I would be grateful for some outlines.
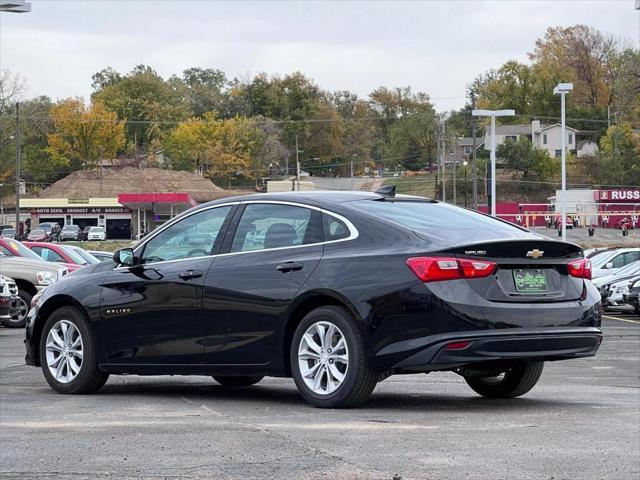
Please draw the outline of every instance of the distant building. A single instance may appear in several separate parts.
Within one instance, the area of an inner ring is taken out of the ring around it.
[[[461,165],[465,160],[469,161],[472,156],[474,141],[473,137],[461,137],[456,139],[453,152],[449,152],[445,157],[445,163],[450,164],[456,164]],[[483,137],[476,137],[475,142],[475,147],[476,151],[484,146],[485,141]]]
[[[138,168],[132,167],[116,168],[113,164],[102,168],[76,171],[56,182],[36,196],[21,200],[21,214],[30,216],[32,229],[41,222],[56,222],[61,225],[74,224],[82,227],[98,225],[106,228],[108,238],[136,239],[138,234],[147,232],[181,212],[200,203],[235,195],[241,193],[220,188],[208,179],[192,172],[168,170],[157,168]]]
[[[496,127],[496,147],[508,140],[518,141],[521,137],[525,137],[530,141],[538,148],[547,150],[551,157],[560,157],[562,149],[561,144],[562,139],[561,132],[561,125],[556,123],[548,125],[542,124],[537,119],[529,125],[501,125]],[[569,151],[576,151],[576,136],[580,131],[567,125],[566,130],[566,149]],[[487,129],[484,139],[484,143],[490,148],[491,144],[491,131]]]

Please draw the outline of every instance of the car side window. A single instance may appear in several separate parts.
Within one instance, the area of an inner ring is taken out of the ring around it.
[[[224,206],[205,210],[191,215],[170,226],[154,237],[145,245],[141,260],[145,263],[183,259],[210,255],[226,218],[231,210],[231,206]]]
[[[624,266],[626,264],[625,259],[625,254],[621,254],[619,255],[618,255],[613,259],[611,263],[613,264],[612,268],[620,268]]]
[[[635,251],[633,252],[629,252],[625,255],[627,255],[626,264],[629,264],[634,262],[638,260],[640,260],[640,252]]]
[[[318,243],[321,239],[319,228],[320,220],[319,213],[307,208],[295,206],[278,204],[249,204],[245,208],[235,233],[231,247],[231,252],[241,252],[298,246],[307,244]]]
[[[53,250],[48,248],[43,248],[42,253],[44,259],[48,261],[53,262],[64,263],[65,259],[59,254]]]
[[[324,241],[333,241],[343,239],[349,237],[350,233],[349,229],[346,224],[337,218],[327,214],[323,214],[324,222]]]
[[[3,255],[8,256],[13,256],[14,254],[7,248],[2,245],[0,245],[0,253],[1,251]]]

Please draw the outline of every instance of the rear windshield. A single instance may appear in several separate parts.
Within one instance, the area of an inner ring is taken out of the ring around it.
[[[485,215],[443,203],[439,203],[408,201],[381,201],[361,200],[350,203],[362,212],[406,227],[418,233],[431,237],[437,237],[448,243],[458,244],[463,243],[474,243],[478,241],[506,238],[530,238],[534,236],[529,232],[516,226]]]

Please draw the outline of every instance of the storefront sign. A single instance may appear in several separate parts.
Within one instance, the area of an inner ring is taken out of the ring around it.
[[[130,209],[123,207],[68,207],[64,208],[40,208],[32,209],[31,213],[37,215],[64,214],[96,214],[111,213],[115,214],[130,213]]]
[[[615,190],[597,190],[595,198],[599,201],[604,202],[619,202],[640,201],[640,190],[624,189],[617,189]]]

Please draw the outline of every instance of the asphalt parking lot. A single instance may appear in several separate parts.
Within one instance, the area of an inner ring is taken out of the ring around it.
[[[622,231],[612,228],[596,228],[595,232],[593,237],[589,237],[587,228],[582,227],[580,228],[567,229],[567,241],[582,245],[589,244],[607,245],[625,247],[635,247],[640,246],[640,229],[630,230],[627,236],[622,236]],[[544,227],[534,227],[530,229],[539,234],[547,237],[553,240],[559,240],[557,230]]]
[[[303,403],[290,379],[267,379],[252,388],[238,389],[223,387],[204,377],[112,377],[99,395],[65,396],[54,393],[45,382],[40,370],[23,365],[22,331],[0,328],[0,477],[4,479],[54,478],[59,479],[105,478],[309,479],[430,479],[631,479],[640,477],[640,318],[625,314],[613,314],[604,321],[605,340],[597,357],[547,364],[539,385],[524,398],[508,401],[483,399],[475,395],[457,375],[449,373],[392,377],[379,384],[369,404],[357,410],[320,410]]]

